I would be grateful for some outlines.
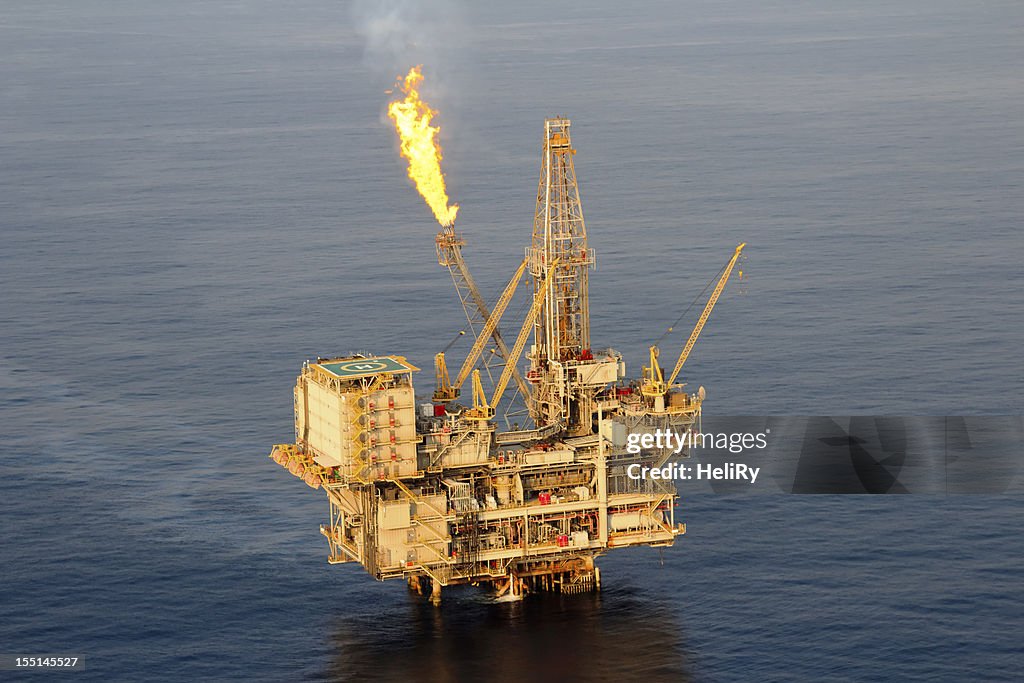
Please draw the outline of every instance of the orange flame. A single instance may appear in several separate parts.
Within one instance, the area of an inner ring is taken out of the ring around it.
[[[396,84],[406,96],[403,100],[390,102],[387,115],[394,121],[395,128],[400,138],[400,153],[408,162],[408,175],[442,226],[449,226],[454,223],[459,208],[457,204],[450,205],[440,164],[442,157],[441,146],[435,138],[441,128],[429,125],[436,112],[420,99],[417,88],[423,79],[420,65],[410,69],[407,75]]]

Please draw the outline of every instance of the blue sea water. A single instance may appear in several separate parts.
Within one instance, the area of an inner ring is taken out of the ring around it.
[[[80,680],[545,680],[1016,680],[1022,667],[1022,500],[1011,496],[722,496],[684,492],[680,510],[689,532],[673,549],[613,552],[602,559],[602,594],[495,605],[473,589],[452,589],[439,610],[408,594],[402,582],[376,584],[356,566],[328,567],[319,527],[326,502],[265,457],[271,444],[291,439],[291,385],[303,359],[357,350],[402,354],[424,369],[460,327],[461,310],[432,250],[436,226],[405,177],[383,112],[395,75],[424,62],[427,99],[440,110],[447,177],[471,267],[485,290],[494,293],[511,272],[530,233],[544,117],[571,116],[588,230],[599,261],[590,288],[594,345],[619,348],[636,375],[648,346],[712,277],[739,241],[748,241],[743,280],[731,284],[687,365],[687,381],[708,387],[705,412],[720,414],[1021,414],[1019,350],[1024,324],[1021,218],[1024,213],[1024,7],[1017,2],[721,2],[444,4],[432,14],[415,3],[6,0],[0,13],[0,434],[5,452],[0,464],[0,654],[69,653],[85,658]]]

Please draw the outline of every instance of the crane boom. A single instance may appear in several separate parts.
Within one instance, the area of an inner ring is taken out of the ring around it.
[[[496,303],[482,330],[475,341],[456,378],[454,387],[459,389],[468,377],[472,368],[478,359],[486,343],[491,337],[516,290],[521,280],[527,265],[525,257]]]
[[[747,243],[741,243],[736,249],[710,297],[698,321],[684,347],[666,384],[670,386],[674,383],[707,321],[709,316],[722,292],[741,253]]]
[[[456,377],[454,384],[449,384],[444,352],[439,353],[435,358],[436,376],[437,380],[433,399],[438,402],[455,400],[460,395],[460,390],[480,356],[486,343],[491,339],[503,314],[516,291],[528,262],[524,258],[499,298],[472,346]]]
[[[468,321],[475,334],[476,325],[482,325],[490,317],[490,311],[466,264],[461,251],[464,241],[454,230],[453,225],[443,226],[435,238],[439,264],[448,268]],[[499,331],[495,328],[491,334],[496,346],[496,357],[507,359],[509,351]],[[516,369],[513,375],[522,394],[528,397],[530,388]]]
[[[534,300],[527,314],[521,329],[509,356],[506,360],[506,364],[496,386],[490,405],[496,407],[499,402],[522,352],[544,300],[551,288],[556,267],[560,264],[560,258],[555,258],[550,265],[544,282],[535,295]]]
[[[478,420],[488,420],[493,417],[496,408],[512,376],[541,307],[554,279],[555,270],[560,262],[559,257],[551,262],[542,286],[535,292],[533,300],[524,320],[512,350],[507,357],[504,369],[496,385],[491,401],[488,404],[479,383],[479,371],[474,371],[473,382],[474,407],[466,413],[466,418]]]

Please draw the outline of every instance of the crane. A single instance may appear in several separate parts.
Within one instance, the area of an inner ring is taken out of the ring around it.
[[[490,316],[490,311],[463,258],[462,247],[465,243],[461,236],[455,232],[453,223],[442,227],[435,239],[439,264],[448,268],[471,329],[475,334],[478,326],[483,325]],[[495,343],[495,356],[507,361],[509,350],[496,326],[490,334]],[[513,375],[520,390],[525,397],[529,395],[529,387],[518,371],[514,370]],[[485,358],[485,366],[489,360]]]
[[[644,375],[641,387],[641,393],[646,396],[651,397],[663,396],[674,383],[680,372],[730,277],[732,271],[746,244],[741,242],[725,267],[723,272],[681,353],[670,375],[666,381],[657,359],[660,353],[657,345],[653,345],[649,348],[650,354],[650,366],[644,369]]]
[[[468,419],[489,420],[494,417],[495,411],[512,376],[543,303],[551,288],[555,271],[561,260],[556,257],[549,265],[545,279],[536,292],[513,347],[506,359],[505,367],[496,385],[490,403],[486,398],[480,380],[479,370],[473,370],[473,389],[474,407],[465,414]]]
[[[447,365],[444,351],[435,355],[436,382],[433,400],[438,403],[455,400],[459,396],[461,387],[479,358],[484,346],[495,333],[498,323],[515,293],[527,266],[527,260],[524,258],[496,303],[461,367],[454,383],[450,383]]]

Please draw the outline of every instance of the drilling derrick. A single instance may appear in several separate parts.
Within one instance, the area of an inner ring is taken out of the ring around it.
[[[585,224],[573,160],[576,151],[572,146],[569,132],[570,121],[566,119],[550,119],[545,121],[545,136],[531,246],[528,250],[529,267],[537,290],[547,266],[557,258],[560,262],[554,287],[544,303],[535,330],[535,362],[541,366],[548,359],[559,361],[578,359],[590,349],[590,330],[588,296],[588,269],[594,265],[594,252],[588,248]]]
[[[620,353],[591,346],[587,279],[596,259],[588,244],[567,118],[545,120],[541,169],[531,243],[504,290],[489,307],[470,274],[462,255],[463,240],[448,222],[436,237],[438,261],[450,271],[475,341],[456,374],[449,374],[444,350],[435,356],[436,386],[426,403],[413,392],[413,376],[418,370],[402,356],[342,356],[305,363],[294,390],[295,443],[275,445],[270,457],[315,489],[324,488],[329,502],[329,522],[320,528],[328,543],[330,563],[357,562],[378,580],[405,578],[413,588],[439,600],[442,586],[466,583],[492,585],[500,595],[517,598],[530,589],[572,593],[599,589],[600,575],[594,560],[610,549],[629,546],[670,546],[686,527],[675,520],[676,489],[672,480],[646,479],[631,474],[689,454],[664,445],[631,453],[628,436],[662,429],[682,434],[698,425],[704,393],[687,394],[675,381],[744,247],[737,247],[671,373],[664,373],[658,363],[658,346],[650,346],[651,364],[639,380],[628,380]],[[494,420],[506,388],[519,387],[534,424],[501,432]],[[527,269],[534,284],[526,312],[506,344],[497,327]],[[456,401],[470,377],[469,406]],[[524,380],[518,368],[525,351],[528,367]],[[481,371],[491,379],[491,393],[486,392]]]
[[[547,264],[559,261],[553,285],[544,302],[534,330],[534,344],[529,355],[530,365],[528,377],[536,387],[529,403],[531,416],[538,426],[562,423],[572,435],[589,434],[592,428],[593,398],[599,387],[618,378],[618,359],[595,360],[591,348],[588,291],[589,269],[595,265],[594,251],[588,247],[586,229],[574,163],[575,150],[572,146],[569,119],[546,119],[542,158],[531,246],[527,248],[527,257],[536,292]]]

